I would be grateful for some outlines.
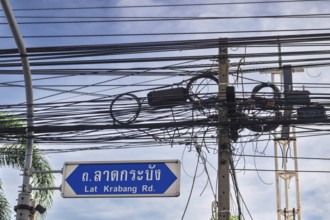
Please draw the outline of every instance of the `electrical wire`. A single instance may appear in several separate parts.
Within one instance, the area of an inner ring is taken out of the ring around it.
[[[323,2],[327,0],[279,0],[281,1],[274,0],[270,0],[268,1],[249,1],[233,2],[211,3],[206,2],[202,3],[179,4],[168,4],[160,5],[162,4],[152,5],[137,5],[105,6],[97,6],[75,7],[60,7],[56,8],[52,7],[44,8],[14,8],[13,11],[45,11],[70,10],[86,10],[103,9],[101,10],[107,9],[111,9],[136,8],[167,7],[187,7],[194,6],[192,7],[199,6],[211,6],[238,5],[260,4],[288,3],[292,3],[309,2]]]
[[[307,32],[326,31],[330,31],[330,28],[306,28],[294,29],[290,28],[292,29],[281,29],[259,30],[251,30],[229,31],[219,31],[197,32],[168,32],[146,33],[133,33],[111,34],[77,34],[55,35],[24,35],[23,38],[35,39],[52,38],[98,38],[121,37],[135,37],[156,36],[160,36],[183,35],[198,35],[233,34],[256,33],[269,33],[292,32]],[[10,39],[13,37],[11,36],[0,36],[1,39]]]
[[[192,185],[190,191],[186,205],[182,215],[181,220],[183,220],[189,205],[190,201],[193,191],[195,183],[197,172],[199,164],[199,156],[197,159],[196,166],[193,179],[192,181]]]
[[[240,19],[280,19],[284,18],[289,19],[287,18],[294,19],[302,19],[319,18],[317,19],[325,18],[329,18],[330,14],[291,14],[289,15],[266,15],[244,16],[222,16],[224,17],[218,16],[208,17],[180,16],[171,16],[173,17],[166,16],[150,17],[152,16],[146,17],[104,17],[93,17],[93,19],[102,18],[104,19],[100,20],[85,20],[89,17],[59,17],[56,18],[70,19],[76,18],[77,19],[86,19],[84,20],[78,20],[56,21],[45,21],[44,19],[48,17],[42,17],[40,17],[42,21],[18,21],[17,23],[20,25],[32,24],[36,25],[45,24],[66,24],[89,23],[99,23],[130,22],[153,22],[168,21],[166,22],[173,21],[193,21],[200,20],[198,21],[205,20],[217,20]],[[4,22],[2,24],[0,21],[0,25],[8,24]],[[48,16],[50,18],[55,18],[57,17],[52,17]],[[36,18],[38,17],[33,17]]]

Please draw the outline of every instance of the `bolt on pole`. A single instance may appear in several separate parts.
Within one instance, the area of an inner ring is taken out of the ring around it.
[[[218,123],[219,121],[218,130],[218,220],[230,220],[230,175],[229,171],[230,163],[230,149],[229,130],[229,126],[221,126],[228,123],[228,113],[227,98],[226,93],[228,82],[228,73],[229,65],[228,56],[227,39],[220,39],[219,58],[219,82],[218,99],[220,107],[218,113]]]
[[[33,127],[34,123],[33,93],[30,67],[26,49],[21,35],[16,21],[8,0],[1,0],[1,4],[16,43],[19,53],[21,59],[24,76],[26,97],[27,124],[27,127],[29,128]],[[18,200],[18,204],[15,209],[17,213],[16,218],[18,220],[30,220],[33,213],[31,205],[31,192],[29,189],[31,174],[32,161],[33,147],[33,137],[34,133],[28,129],[26,134],[26,147],[23,177],[22,191],[19,193]]]

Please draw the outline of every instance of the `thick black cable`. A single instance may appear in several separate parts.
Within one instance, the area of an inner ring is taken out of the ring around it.
[[[227,34],[231,34],[254,33],[267,33],[290,32],[307,32],[314,31],[312,32],[319,31],[330,31],[330,28],[303,28],[299,29],[283,29],[261,30],[250,30],[228,31],[219,31],[197,32],[169,32],[147,33],[133,33],[111,34],[78,34],[56,35],[23,35],[23,38],[32,38],[36,39],[49,38],[80,38],[107,37],[105,38],[112,37],[130,37],[135,36],[133,37],[142,36],[159,36],[182,35],[200,35]],[[0,38],[6,39],[10,39],[13,37],[11,36],[0,36]]]
[[[79,52],[86,51],[111,51],[113,55],[116,54],[125,54],[122,52],[129,53],[163,51],[161,52],[177,50],[191,50],[202,49],[217,48],[220,46],[235,47],[243,45],[249,46],[252,45],[263,45],[267,44],[269,46],[273,44],[277,46],[279,44],[305,42],[330,41],[330,37],[328,33],[322,33],[318,34],[289,35],[275,36],[248,37],[240,38],[230,38],[226,44],[227,45],[220,45],[219,39],[204,39],[194,40],[172,41],[145,42],[141,43],[108,44],[106,45],[86,45],[64,46],[33,48],[26,48],[29,55],[40,53],[39,55],[48,54],[55,52],[65,53],[79,51]],[[18,54],[17,49],[6,49],[4,50],[0,50],[0,54]]]

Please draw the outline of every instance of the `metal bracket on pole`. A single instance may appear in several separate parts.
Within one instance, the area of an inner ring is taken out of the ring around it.
[[[35,171],[33,169],[32,174],[44,174],[57,173],[62,174],[63,173],[63,169],[59,170],[44,170],[46,171],[41,170]]]
[[[25,169],[25,167],[22,171],[23,174],[21,175],[26,176],[30,176],[30,178],[33,174],[32,169]]]
[[[31,192],[33,190],[43,191],[44,190],[61,190],[61,186],[59,187],[30,187]]]

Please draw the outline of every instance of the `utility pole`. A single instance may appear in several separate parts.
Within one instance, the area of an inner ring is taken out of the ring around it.
[[[281,137],[277,138],[274,145],[275,159],[276,181],[277,212],[277,220],[285,220],[297,217],[298,220],[302,220],[301,213],[300,198],[299,179],[297,153],[298,152],[297,147],[296,139],[295,128],[288,125],[282,125]],[[286,97],[287,92],[293,91],[292,67],[289,65],[284,65],[283,68],[283,72],[280,78],[283,79],[285,99],[289,97]],[[292,178],[296,179],[295,180],[296,208],[291,209],[290,190],[290,183]],[[284,112],[284,117],[289,118],[291,117],[293,106],[287,103]],[[293,147],[293,154],[294,154],[292,159],[287,157],[287,152]],[[284,195],[285,208],[282,208],[282,195]],[[280,169],[279,163],[283,162],[283,168],[281,171]],[[282,154],[279,156],[278,150],[280,146]],[[282,194],[281,185],[284,185],[284,191]],[[291,172],[289,166],[293,167]],[[299,99],[298,97],[298,101],[302,101]]]
[[[19,53],[21,59],[24,76],[26,97],[27,124],[28,128],[26,132],[26,148],[24,165],[22,190],[19,194],[18,199],[18,204],[15,208],[16,212],[17,212],[16,217],[17,220],[29,220],[33,217],[34,213],[34,208],[32,205],[32,200],[30,186],[30,181],[32,173],[31,170],[32,165],[33,145],[33,138],[34,134],[32,130],[28,130],[34,126],[34,118],[33,95],[31,73],[29,62],[26,49],[21,35],[16,21],[8,0],[1,0],[1,4],[16,43]]]
[[[230,175],[229,171],[230,163],[230,156],[231,148],[230,150],[229,127],[225,125],[229,122],[228,113],[227,98],[226,94],[228,82],[228,72],[229,66],[228,55],[227,40],[225,39],[220,40],[219,57],[219,70],[218,99],[220,107],[218,113],[218,120],[219,124],[218,129],[218,190],[218,220],[230,220]]]

